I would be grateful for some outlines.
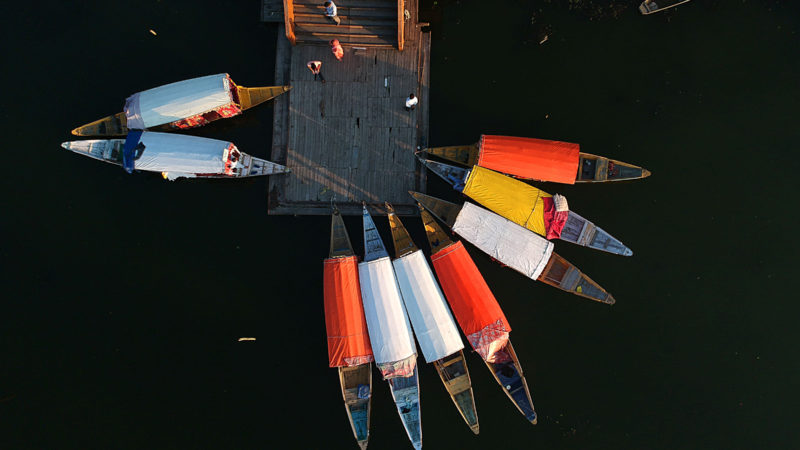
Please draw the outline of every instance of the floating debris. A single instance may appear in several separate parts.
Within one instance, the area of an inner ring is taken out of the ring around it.
[[[254,337],[240,337],[238,340],[238,342],[249,341],[256,341],[256,338]]]

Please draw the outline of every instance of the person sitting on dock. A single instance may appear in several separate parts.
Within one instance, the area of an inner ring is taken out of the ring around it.
[[[337,60],[341,61],[343,57],[344,53],[343,49],[338,39],[334,39],[330,41],[332,53],[333,53]]]
[[[325,79],[321,73],[321,67],[322,63],[319,61],[308,61],[307,66],[314,75],[314,80],[316,81],[318,76],[322,83],[325,83]]]
[[[414,93],[411,93],[405,102],[405,107],[406,111],[409,111],[414,110],[418,102],[418,98],[416,97]]]
[[[325,11],[325,16],[334,23],[338,26],[340,24],[340,20],[337,14],[337,8],[333,1],[327,1],[324,3]]]

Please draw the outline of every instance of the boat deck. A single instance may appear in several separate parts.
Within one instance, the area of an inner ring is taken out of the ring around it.
[[[430,56],[430,32],[422,32],[417,22],[417,0],[405,3],[412,16],[405,23],[405,50],[346,46],[343,61],[336,61],[328,46],[303,45],[291,46],[280,24],[277,48],[275,83],[292,85],[292,90],[276,99],[274,106],[273,140],[270,160],[291,167],[291,175],[271,177],[268,191],[269,215],[330,215],[331,202],[335,201],[342,214],[361,215],[361,200],[369,204],[373,213],[385,213],[383,202],[390,202],[400,215],[417,215],[417,210],[407,190],[426,192],[426,173],[413,154],[417,147],[426,148],[428,139],[428,100]],[[321,61],[326,84],[316,81],[305,64],[313,59]],[[405,111],[404,102],[411,91],[419,97],[419,103],[414,111]]]

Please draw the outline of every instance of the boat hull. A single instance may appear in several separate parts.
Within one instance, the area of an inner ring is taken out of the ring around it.
[[[560,240],[570,242],[575,244],[610,253],[625,256],[633,256],[633,251],[604,230],[575,212],[570,210],[566,223],[561,231]]]
[[[537,424],[537,417],[523,371],[516,354],[510,341],[503,349],[495,353],[496,358],[501,362],[493,362],[485,361],[495,379],[501,386],[506,394],[525,417],[529,421],[533,424]]]
[[[389,384],[391,392],[399,414],[407,434],[415,449],[422,449],[422,436],[418,371],[418,367],[415,367],[412,375],[408,377],[395,377],[387,380]]]
[[[129,130],[127,126],[127,119],[124,111],[89,123],[76,128],[71,131],[72,134],[78,136],[123,136],[127,134]],[[236,93],[239,99],[239,105],[242,110],[246,110],[268,101],[290,90],[292,86],[277,86],[257,87],[251,88],[240,86],[236,86]],[[148,128],[148,130],[155,131],[166,131],[174,129],[170,124],[162,125]],[[212,122],[224,118],[217,115],[215,118],[211,115],[206,122]]]
[[[547,265],[537,280],[564,291],[589,299],[611,305],[615,303],[615,298],[599,285],[562,257],[556,253],[552,253]]]
[[[463,350],[462,350],[439,360],[434,361],[434,365],[451,398],[456,406],[465,422],[475,434],[479,434],[479,425],[469,371],[464,357]]]
[[[637,166],[620,161],[606,158],[604,157],[581,152],[578,173],[576,179],[576,183],[594,183],[607,182],[628,181],[645,178],[651,175],[650,171]]]
[[[649,0],[646,0],[640,4],[639,10],[643,15],[647,15],[652,14],[666,10],[684,3],[686,3],[691,0],[665,0],[657,2]]]
[[[355,437],[359,445],[362,449],[366,448],[369,437],[372,384],[372,363],[348,367],[339,367],[338,369],[342,394],[349,421]]]
[[[254,157],[244,152],[240,152],[241,156],[236,166],[238,170],[231,175],[223,173],[200,173],[168,172],[149,171],[160,173],[165,179],[174,180],[180,178],[242,178],[268,175],[291,172],[288,168],[263,159]],[[99,140],[70,141],[62,143],[62,147],[75,153],[122,167],[122,156],[125,139],[103,139]]]
[[[646,178],[651,175],[650,171],[629,163],[583,152],[580,151],[575,183],[593,183],[627,181]],[[480,150],[476,144],[465,146],[437,147],[424,149],[427,154],[433,156],[468,167],[478,165]],[[517,174],[506,174],[515,178],[526,180],[540,180],[535,177],[528,177]]]

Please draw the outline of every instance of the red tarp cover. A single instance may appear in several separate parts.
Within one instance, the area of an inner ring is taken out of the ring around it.
[[[435,253],[431,258],[442,289],[456,319],[475,350],[486,360],[492,360],[492,353],[504,346],[511,328],[494,296],[461,242],[459,241]]]
[[[360,292],[358,277],[357,260],[355,256],[350,257],[326,259],[324,263],[324,302],[330,367],[352,366],[367,363],[373,361],[373,354],[370,344]]]
[[[482,135],[480,143],[480,150],[477,165],[517,177],[571,184],[575,184],[579,162],[579,144],[530,138]]]

